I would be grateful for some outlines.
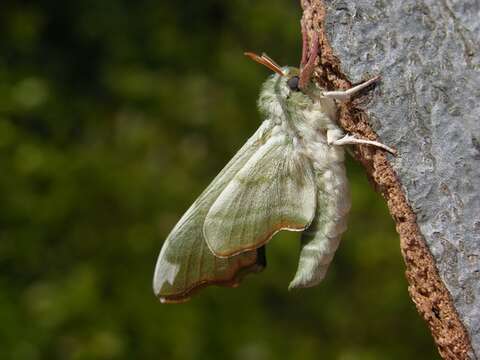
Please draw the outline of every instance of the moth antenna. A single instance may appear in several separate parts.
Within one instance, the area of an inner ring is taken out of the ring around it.
[[[270,58],[266,53],[262,53],[262,58],[268,62],[270,63],[277,68],[281,70],[280,64],[279,66],[272,58]]]
[[[319,39],[317,34],[313,33],[311,45],[308,58],[304,66],[301,67],[300,73],[299,88],[304,89],[308,83],[311,77],[314,70],[316,61],[318,57],[319,43]]]
[[[301,59],[300,68],[301,69],[305,66],[307,62],[308,52],[308,39],[306,27],[304,21],[301,21],[302,44],[302,55]]]
[[[278,64],[269,57],[264,53],[260,56],[254,53],[250,52],[245,52],[244,54],[253,60],[265,66],[271,70],[282,76],[286,75]]]

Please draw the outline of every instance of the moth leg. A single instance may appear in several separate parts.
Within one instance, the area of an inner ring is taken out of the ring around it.
[[[351,96],[380,79],[380,76],[376,76],[366,81],[347,90],[328,91],[324,92],[323,91],[323,96],[329,98],[335,99],[341,101],[345,101],[350,100]]]
[[[331,141],[329,140],[327,135],[327,141],[330,143],[328,144],[337,145],[362,144],[370,145],[375,146],[382,149],[387,151],[394,155],[396,155],[396,150],[392,148],[377,141],[368,140],[364,139],[359,139],[352,135],[347,134],[341,138],[336,140]]]

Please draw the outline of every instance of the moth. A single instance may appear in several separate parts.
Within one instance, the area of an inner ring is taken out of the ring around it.
[[[338,246],[341,235],[346,229],[346,218],[350,208],[349,190],[344,163],[344,144],[369,144],[393,153],[393,149],[378,142],[358,138],[344,133],[337,123],[337,101],[345,101],[360,90],[377,81],[376,77],[345,91],[327,91],[319,87],[311,78],[314,63],[318,54],[318,42],[303,59],[300,70],[294,67],[281,67],[266,55],[245,54],[275,72],[264,83],[257,103],[265,121],[186,212],[167,237],[157,260],[153,282],[154,292],[163,303],[185,302],[198,289],[208,285],[237,286],[246,274],[260,271],[266,266],[265,245],[280,230],[301,231],[301,248],[298,269],[288,289],[314,286],[322,280]]]

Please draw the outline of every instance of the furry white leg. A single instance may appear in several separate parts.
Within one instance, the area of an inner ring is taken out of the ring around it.
[[[396,150],[388,146],[376,141],[367,140],[363,139],[359,139],[351,135],[348,134],[343,137],[339,139],[332,141],[331,144],[336,145],[362,144],[372,145],[387,151],[394,155],[396,155]]]
[[[323,96],[326,97],[335,99],[341,101],[345,101],[349,100],[351,96],[361,90],[380,79],[380,76],[376,76],[362,83],[347,90],[342,91],[342,90],[333,91],[329,91],[323,92]]]

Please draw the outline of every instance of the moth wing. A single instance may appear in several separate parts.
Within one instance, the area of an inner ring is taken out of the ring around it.
[[[265,265],[264,248],[247,252],[228,258],[218,258],[208,249],[203,236],[203,226],[207,213],[216,199],[237,173],[261,146],[272,127],[270,121],[265,121],[257,131],[238,152],[186,212],[171,232],[163,245],[156,264],[153,282],[154,292],[162,302],[180,302],[185,301],[199,288],[212,284],[228,286],[237,286],[244,274],[261,271]]]
[[[310,160],[299,151],[294,139],[277,127],[265,144],[250,158],[218,197],[211,207],[205,220],[204,233],[207,244],[213,253],[221,257],[226,257],[247,252],[266,244],[275,233],[281,230],[301,231],[308,227],[314,216],[316,205],[316,194],[313,171]]]

